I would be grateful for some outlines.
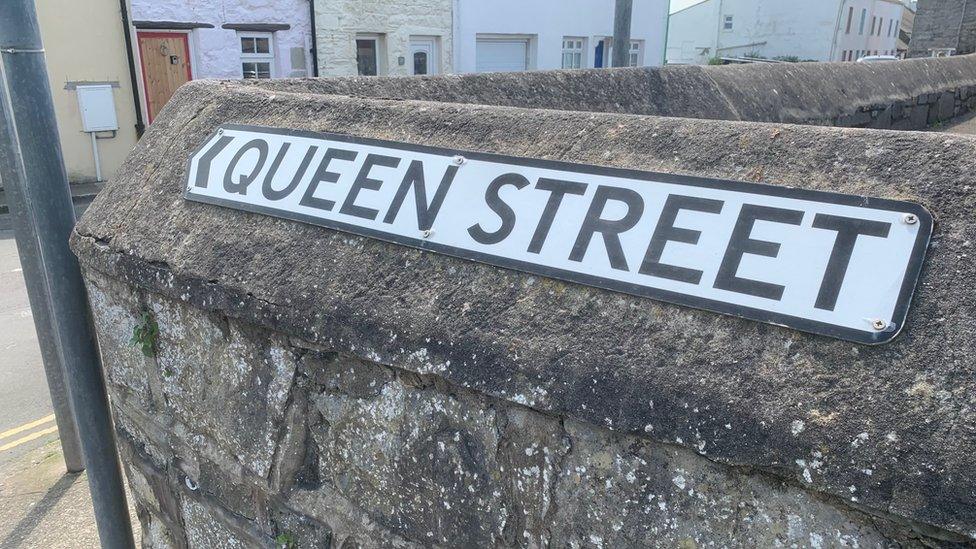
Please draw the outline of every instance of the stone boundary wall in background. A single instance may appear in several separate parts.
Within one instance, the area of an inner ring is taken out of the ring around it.
[[[976,173],[976,140],[947,134],[878,131],[360,98],[285,92],[229,82],[200,82],[183,86],[76,228],[71,242],[84,267],[123,456],[148,547],[239,547],[270,544],[276,538],[335,547],[750,546],[964,547],[976,541],[976,350],[971,247],[976,238],[971,174]],[[187,157],[224,122],[328,132],[502,154],[758,182],[919,202],[937,219],[935,232],[905,329],[888,345],[867,346],[480,264],[294,222],[183,200]],[[128,343],[137,322],[147,311],[160,325],[155,355],[148,358]]]
[[[368,97],[482,104],[581,111],[610,112],[678,117],[907,130],[925,129],[976,109],[976,55],[933,59],[918,59],[884,63],[798,63],[704,66],[670,66],[661,68],[473,74],[415,78],[363,77],[262,81],[251,84],[265,89]]]

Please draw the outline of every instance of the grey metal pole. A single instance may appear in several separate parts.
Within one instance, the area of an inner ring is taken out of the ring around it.
[[[36,253],[43,284],[38,291],[47,292],[52,331],[66,375],[68,390],[78,427],[101,544],[107,548],[133,549],[134,544],[108,403],[85,291],[78,263],[68,246],[68,239],[75,220],[54,116],[52,99],[33,0],[5,0],[0,3],[0,175],[10,199],[11,211],[24,221],[18,238],[35,243],[20,253]]]
[[[612,56],[612,67],[629,67],[630,39],[631,34],[632,6],[633,0],[616,0],[615,4],[614,21],[614,30]]]

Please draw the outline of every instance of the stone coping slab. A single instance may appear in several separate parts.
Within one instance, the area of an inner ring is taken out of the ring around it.
[[[676,65],[653,68],[595,69],[449,75],[432,77],[350,77],[307,79],[251,80],[247,84],[264,89],[396,99],[408,99],[599,112],[613,112],[676,117],[837,125],[846,125],[842,117],[881,106],[935,100],[941,91],[976,88],[976,54],[943,58],[918,59],[881,63],[794,63],[711,66]]]

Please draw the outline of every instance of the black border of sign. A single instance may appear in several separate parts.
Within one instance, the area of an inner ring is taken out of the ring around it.
[[[187,161],[185,199],[319,226],[510,269],[676,304],[870,345],[885,343],[893,339],[903,328],[910,304],[921,270],[933,227],[933,216],[921,205],[909,202],[844,194],[791,187],[654,172],[445,148],[339,134],[239,124],[221,124],[193,153]],[[919,228],[892,318],[892,325],[884,331],[873,332],[863,331],[804,318],[605,278],[441,244],[418,238],[388,233],[338,221],[320,218],[299,213],[213,197],[192,195],[190,177],[192,161],[223,129],[320,139],[453,157],[457,155],[490,162],[567,171],[575,173],[611,176],[660,183],[709,188],[914,214],[918,218]]]

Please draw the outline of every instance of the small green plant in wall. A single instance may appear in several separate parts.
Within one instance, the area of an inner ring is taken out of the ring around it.
[[[297,545],[292,535],[288,533],[280,533],[275,539],[275,549],[297,549]]]
[[[129,343],[134,346],[138,346],[146,357],[154,357],[157,349],[157,341],[159,333],[158,325],[152,315],[149,311],[144,311],[141,315],[139,320],[134,327],[132,336]]]

